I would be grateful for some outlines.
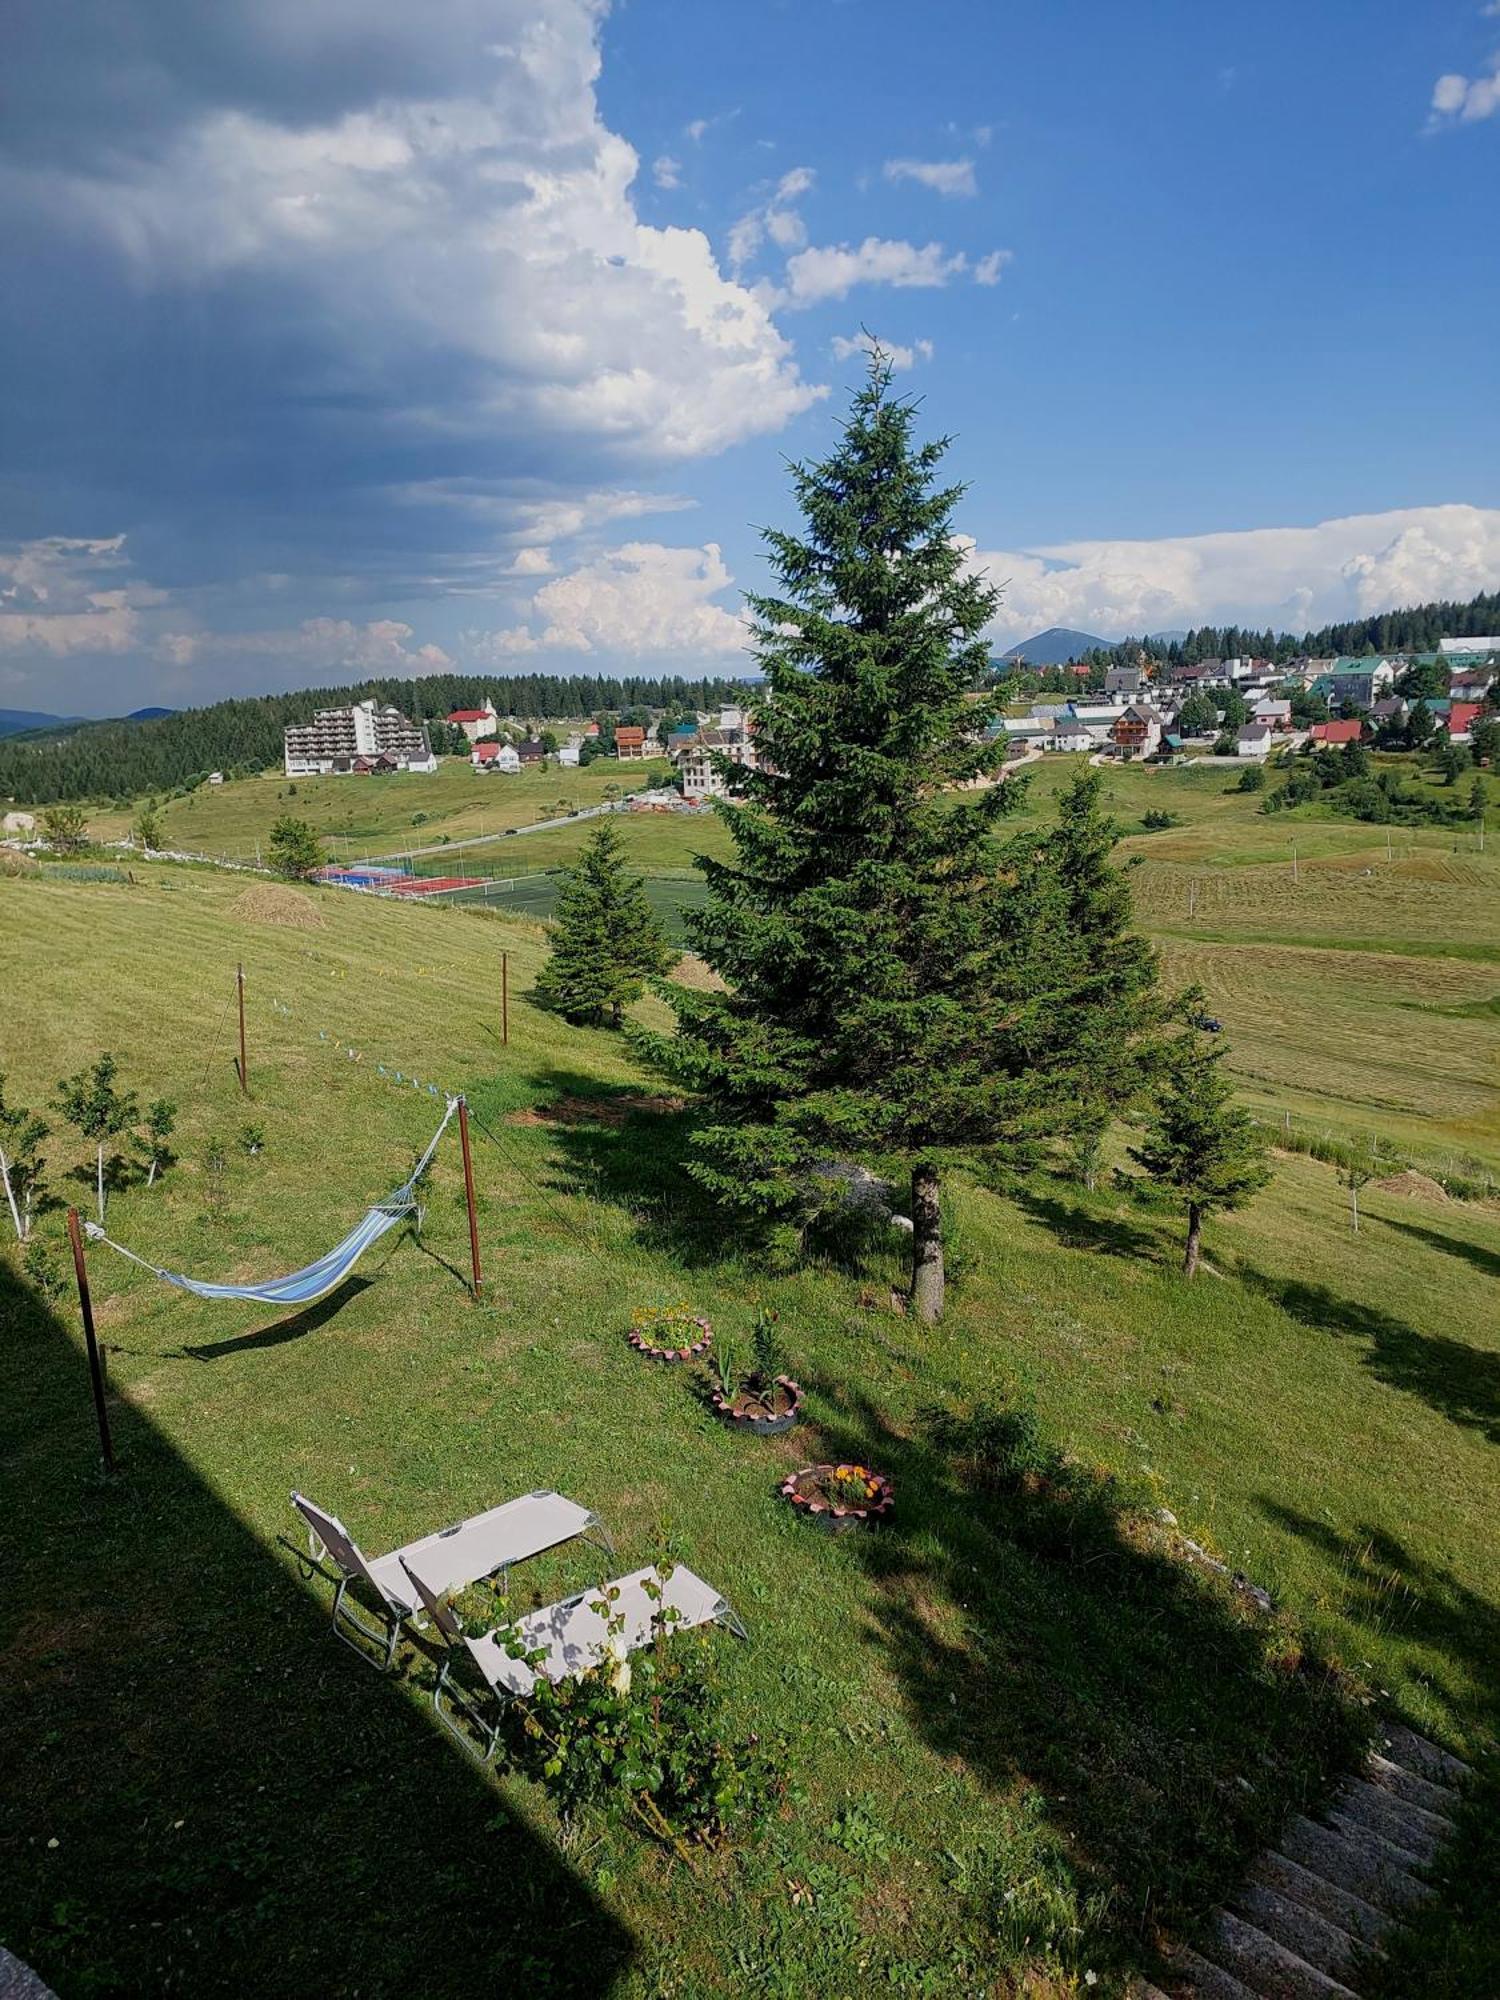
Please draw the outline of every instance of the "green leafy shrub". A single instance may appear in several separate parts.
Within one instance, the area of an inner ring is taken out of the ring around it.
[[[757,1833],[784,1789],[779,1763],[756,1736],[736,1737],[723,1726],[719,1693],[712,1677],[712,1637],[703,1630],[673,1638],[680,1614],[662,1602],[662,1587],[672,1574],[672,1564],[661,1562],[646,1590],[657,1606],[649,1646],[627,1655],[615,1588],[604,1589],[591,1606],[603,1622],[604,1656],[594,1668],[556,1684],[539,1675],[532,1694],[507,1708],[499,1755],[499,1766],[543,1783],[567,1823],[589,1807],[640,1826],[674,1850],[722,1847]],[[502,1597],[494,1637],[510,1656],[538,1669],[546,1657],[546,1647],[527,1649]]]

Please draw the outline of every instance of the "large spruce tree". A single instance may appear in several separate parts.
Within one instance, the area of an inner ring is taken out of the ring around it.
[[[1056,1018],[1079,966],[1068,918],[1069,890],[1040,833],[1002,841],[996,824],[1020,785],[973,786],[997,769],[1002,750],[982,740],[983,711],[967,697],[988,675],[984,632],[998,594],[970,571],[952,523],[961,488],[937,483],[946,441],[916,443],[913,405],[891,395],[889,369],[878,355],[829,458],[792,471],[806,532],[766,535],[780,592],[749,599],[767,685],[752,707],[759,768],[734,776],[739,799],[720,808],[735,850],[732,860],[703,860],[710,897],[694,928],[699,951],[727,985],[722,993],[673,992],[678,1034],[644,1038],[654,1054],[709,1101],[691,1170],[716,1195],[766,1213],[805,1216],[817,1200],[819,1155],[858,1154],[910,1173],[913,1230],[912,1300],[919,1318],[935,1320],[944,1305],[939,1176],[945,1164],[1057,1127]]]
[[[560,889],[549,931],[551,954],[536,982],[539,993],[569,1020],[577,1024],[600,1023],[618,1028],[622,1024],[625,1006],[640,996],[646,979],[667,969],[674,958],[648,901],[643,880],[626,871],[620,839],[609,819],[600,822]]]

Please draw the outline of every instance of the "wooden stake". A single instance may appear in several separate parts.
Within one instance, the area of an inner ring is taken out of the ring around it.
[[[473,1292],[476,1300],[481,1299],[482,1283],[472,1164],[468,1126],[466,1100],[460,1096],[458,1107],[460,1136],[464,1173],[473,1281]]]
[[[502,1045],[508,1047],[508,951],[502,951]]]
[[[238,1009],[239,1015],[239,1075],[242,1093],[248,1095],[248,1084],[246,1046],[244,979],[243,964],[237,966]]]
[[[113,1474],[116,1468],[106,1403],[102,1362],[96,1338],[80,1222],[76,1209],[69,1208],[67,1223],[74,1264],[91,1377],[92,1389],[100,1440],[103,1467],[106,1474]]]

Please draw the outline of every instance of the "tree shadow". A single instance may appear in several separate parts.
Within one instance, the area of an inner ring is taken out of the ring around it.
[[[298,1339],[321,1328],[374,1281],[352,1275],[320,1301],[294,1315],[261,1329],[212,1343],[186,1344],[177,1351],[179,1355],[206,1362],[277,1346]]]
[[[1413,1222],[1381,1216],[1381,1226],[1409,1236],[1472,1264],[1490,1278],[1500,1278],[1500,1254],[1483,1246]]]
[[[553,1191],[614,1206],[630,1216],[641,1244],[689,1269],[722,1263],[731,1240],[738,1249],[758,1238],[753,1224],[737,1221],[731,1232],[722,1210],[684,1168],[695,1114],[690,1107],[667,1108],[672,1102],[628,1086],[603,1085],[592,1076],[550,1069],[533,1073],[528,1082],[542,1096],[537,1121],[545,1124],[555,1145],[552,1174],[546,1183]]]
[[[85,1362],[54,1312],[0,1259],[0,1392],[11,1415],[0,1460],[0,1561],[7,1575],[6,1698],[0,1705],[0,1753],[11,1801],[0,1827],[0,1936],[60,1991],[123,1999],[137,1994],[449,1996],[511,1990],[578,1996],[611,1992],[633,1957],[632,1936],[431,1722],[412,1696],[332,1640],[323,1585],[304,1586],[134,1403],[114,1398],[110,1412],[121,1473],[101,1480]]]
[[[1162,1261],[1163,1243],[1160,1233],[1117,1215],[1101,1215],[1079,1202],[1019,1182],[1006,1190],[1009,1198],[1030,1217],[1047,1228],[1057,1242],[1068,1248],[1090,1250],[1135,1261]]]
[[[1425,1334],[1378,1307],[1340,1297],[1326,1287],[1301,1280],[1276,1278],[1242,1263],[1237,1273],[1247,1285],[1268,1297],[1290,1316],[1317,1330],[1366,1342],[1365,1365],[1384,1383],[1414,1395],[1454,1423],[1479,1430],[1489,1442],[1500,1442],[1500,1354],[1447,1336]]]
[[[1045,1824],[1051,1854],[1038,1861],[1083,1934],[1052,1940],[1059,1953],[1087,1949],[1081,1965],[1143,1970],[1160,1938],[1190,1932],[1235,1886],[1249,1857],[1276,1832],[1288,1811],[1308,1808],[1351,1754],[1360,1728],[1330,1672],[1305,1650],[1287,1622],[1255,1611],[1239,1593],[1175,1555],[1169,1530],[1133,1507],[1110,1476],[1049,1451],[1026,1474],[997,1474],[934,1412],[908,1435],[858,1393],[823,1382],[820,1395],[835,1413],[820,1425],[829,1458],[866,1463],[895,1479],[896,1513],[888,1527],[849,1538],[843,1545],[879,1586],[878,1608],[863,1637],[883,1650],[919,1733],[942,1758],[961,1760],[983,1785],[1014,1796]],[[1006,1924],[1002,1877],[989,1918]]]

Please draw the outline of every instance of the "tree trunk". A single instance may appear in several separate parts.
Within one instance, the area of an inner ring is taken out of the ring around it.
[[[97,1149],[97,1195],[100,1224],[102,1228],[105,1221],[104,1147],[101,1142]]]
[[[1200,1260],[1202,1213],[1198,1204],[1190,1203],[1188,1208],[1189,1224],[1183,1267],[1184,1275],[1191,1278],[1196,1274]]]
[[[911,1302],[916,1318],[924,1324],[935,1324],[943,1315],[945,1280],[941,1224],[940,1189],[937,1169],[928,1164],[913,1168],[911,1188],[911,1204],[913,1224]]]
[[[7,1162],[3,1151],[0,1151],[0,1180],[3,1180],[5,1193],[19,1241],[25,1241],[26,1231],[14,1195]]]

